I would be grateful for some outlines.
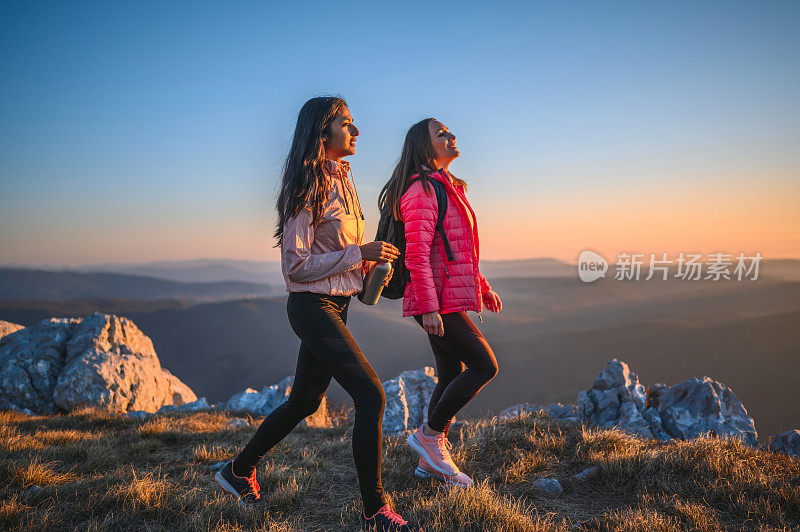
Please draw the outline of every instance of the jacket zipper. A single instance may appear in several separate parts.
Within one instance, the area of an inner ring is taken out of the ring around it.
[[[481,312],[483,304],[480,292],[479,280],[476,274],[477,272],[477,265],[474,264],[473,275],[475,285],[477,302],[480,310],[477,311],[481,323],[483,323]],[[473,232],[470,226],[470,240],[471,248],[474,249]],[[465,211],[470,208],[468,206],[462,203],[459,196],[458,201]],[[445,263],[445,270],[448,280],[450,277],[447,268]],[[470,214],[464,213],[469,219]],[[474,213],[472,215],[472,219],[475,220]],[[440,169],[440,173],[441,175],[444,171]],[[475,221],[475,227],[477,227],[477,222]],[[458,196],[458,192],[456,190],[456,196]],[[445,256],[445,261],[447,260]]]

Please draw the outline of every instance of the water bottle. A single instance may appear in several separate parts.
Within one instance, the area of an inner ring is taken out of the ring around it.
[[[390,262],[377,262],[369,271],[364,281],[364,288],[357,298],[366,305],[375,305],[380,297],[383,288],[383,284],[386,280],[391,270]]]

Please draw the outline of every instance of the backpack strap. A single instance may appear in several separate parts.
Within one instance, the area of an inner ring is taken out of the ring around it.
[[[436,194],[438,207],[438,216],[435,228],[435,230],[439,230],[446,253],[447,260],[452,262],[454,259],[449,242],[443,227],[443,222],[447,209],[447,200],[446,191],[443,184],[435,179],[429,179],[434,188]]]

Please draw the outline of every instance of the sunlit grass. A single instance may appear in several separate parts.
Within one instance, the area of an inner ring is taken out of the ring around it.
[[[716,530],[750,528],[779,531],[800,528],[800,460],[743,446],[738,441],[707,438],[665,444],[642,440],[620,432],[555,421],[535,412],[510,420],[484,419],[451,429],[454,459],[477,483],[464,490],[413,477],[418,457],[399,435],[384,437],[383,484],[398,512],[433,530],[497,531],[560,530]],[[85,410],[69,416],[30,416],[0,411],[0,529],[71,530],[357,530],[361,505],[352,453],[350,423],[326,429],[297,428],[260,462],[256,473],[262,489],[262,505],[242,509],[214,483],[212,465],[231,459],[252,435],[260,420],[243,427],[230,427],[231,418],[222,413],[173,414],[140,420]],[[555,496],[538,490],[536,480],[555,477],[564,490]],[[591,465],[598,472],[589,479],[575,480],[574,475]]]

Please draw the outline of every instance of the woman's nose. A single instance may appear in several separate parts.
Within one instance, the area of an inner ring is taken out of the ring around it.
[[[351,136],[358,136],[360,133],[357,127],[353,124],[351,126]]]

